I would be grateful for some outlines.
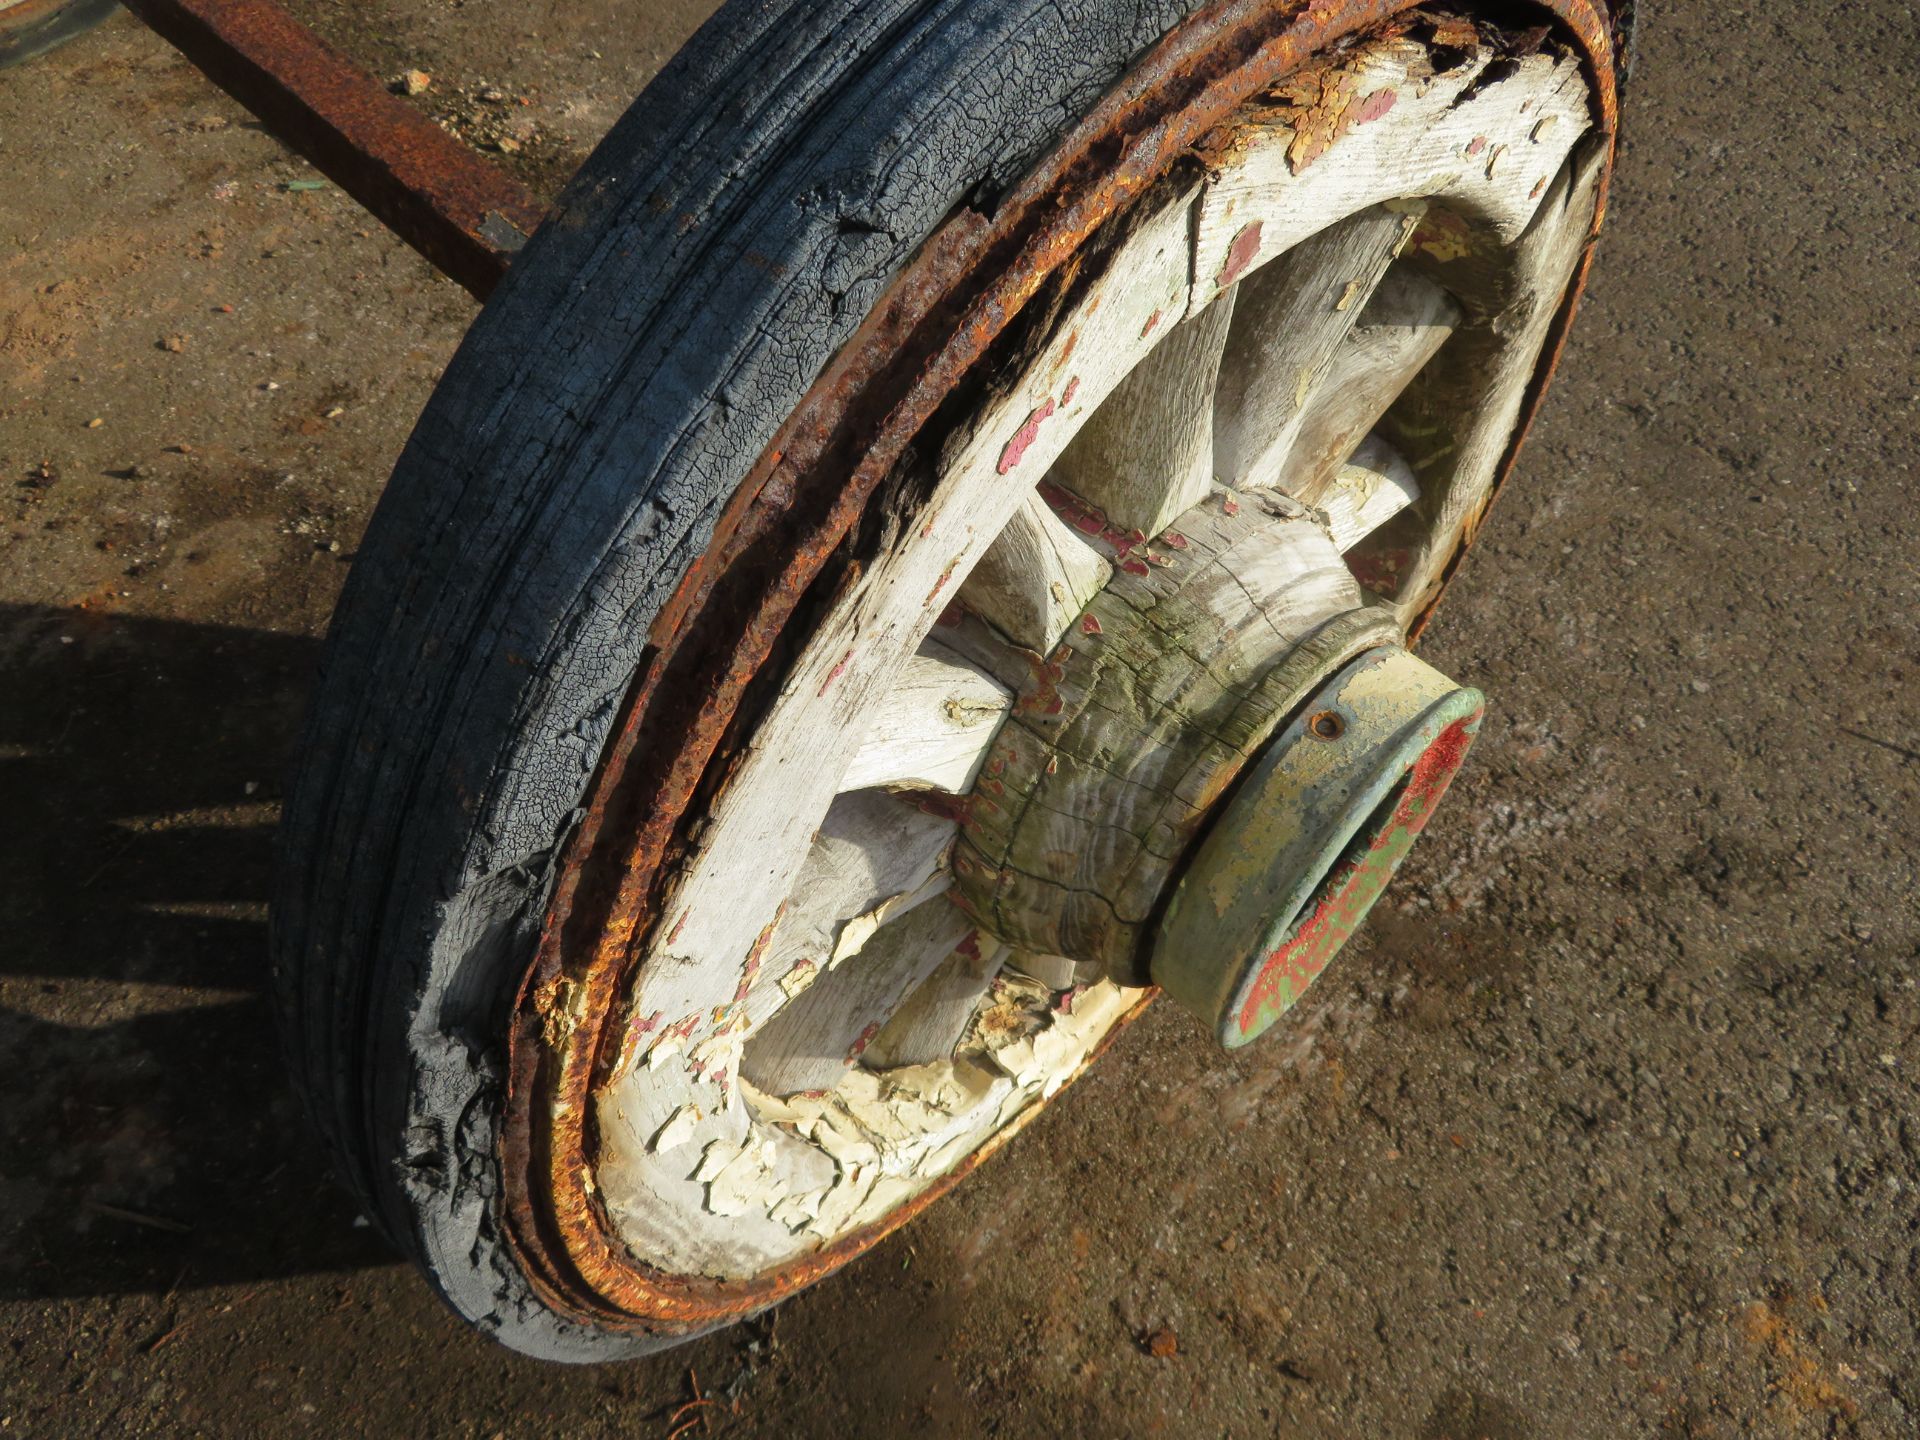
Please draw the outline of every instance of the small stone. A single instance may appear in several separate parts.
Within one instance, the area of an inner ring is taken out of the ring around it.
[[[1178,1337],[1171,1327],[1161,1326],[1144,1336],[1142,1342],[1143,1349],[1152,1357],[1160,1359],[1170,1358],[1178,1354]]]
[[[1711,687],[1709,682],[1703,679],[1695,679],[1690,682],[1692,690],[1696,693],[1707,693]]]
[[[497,149],[503,153],[518,153],[522,147],[521,142],[510,136],[503,135],[494,142]]]
[[[104,419],[100,417],[95,417],[87,422],[86,428],[91,429],[96,429],[101,428],[104,424]]]
[[[160,341],[160,348],[169,353],[182,353],[186,347],[186,336],[179,334],[169,334]]]
[[[404,73],[401,83],[404,93],[410,96],[417,96],[424,93],[432,86],[432,76],[422,69],[409,69]]]

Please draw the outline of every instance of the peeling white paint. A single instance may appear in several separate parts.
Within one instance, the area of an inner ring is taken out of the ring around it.
[[[692,1137],[703,1114],[695,1105],[681,1105],[656,1132],[649,1144],[649,1150],[653,1153],[663,1153],[684,1146]]]

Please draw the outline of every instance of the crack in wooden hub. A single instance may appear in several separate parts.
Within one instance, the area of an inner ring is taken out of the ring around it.
[[[962,809],[953,865],[955,898],[984,928],[1020,950],[1089,961],[1121,985],[1149,984],[1154,923],[1175,877],[1239,777],[1303,700],[1355,657],[1402,638],[1391,610],[1368,603],[1325,530],[1300,505],[1272,492],[1235,493],[1218,488],[1149,544],[1154,563],[1121,572],[1094,597],[1049,656],[1033,656],[1033,670]]]
[[[1222,1045],[1234,1049],[1260,1036],[1296,1002],[1362,922],[1433,813],[1478,730],[1485,707],[1480,691],[1463,688],[1394,645],[1360,656],[1327,682],[1259,758],[1217,818],[1172,894],[1158,930],[1151,970],[1155,983],[1211,1027]]]

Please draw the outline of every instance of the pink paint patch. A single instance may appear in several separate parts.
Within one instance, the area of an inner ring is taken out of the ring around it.
[[[1380,119],[1392,110],[1397,101],[1397,92],[1389,88],[1381,88],[1363,98],[1353,111],[1351,123],[1356,126]]]
[[[1102,628],[1097,618],[1090,613],[1083,616],[1081,622],[1081,629],[1084,634],[1093,635],[1102,633]]]
[[[1217,288],[1224,289],[1237,281],[1251,266],[1259,251],[1262,233],[1262,222],[1254,221],[1241,229],[1232,240],[1225,262],[1216,279]]]
[[[819,689],[818,694],[824,696],[833,683],[844,674],[848,667],[853,652],[851,648],[825,679]]]
[[[1465,153],[1469,156],[1476,156],[1484,150],[1488,142],[1486,136],[1477,136],[1466,146]]]
[[[1050,397],[1042,406],[1034,410],[1006,444],[997,465],[997,473],[1004,475],[1017,467],[1026,452],[1037,438],[1041,424],[1055,412],[1055,401]]]
[[[849,1062],[857,1060],[881,1028],[879,1022],[870,1022],[862,1031],[849,1050],[846,1057]]]
[[[924,792],[915,797],[914,803],[922,812],[953,821],[962,826],[969,824],[972,818],[970,805],[967,797],[935,792]]]
[[[1070,379],[1062,395],[1060,403],[1062,407],[1072,403],[1080,387],[1080,378],[1076,376]]]
[[[1189,542],[1183,535],[1169,531],[1161,536],[1161,542],[1171,548],[1179,550],[1185,550],[1189,548]]]

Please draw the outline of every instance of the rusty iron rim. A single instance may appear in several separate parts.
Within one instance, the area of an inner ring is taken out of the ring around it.
[[[865,508],[919,431],[1045,285],[1089,239],[1185,157],[1206,155],[1210,138],[1240,106],[1331,45],[1369,30],[1411,25],[1414,0],[1309,0],[1279,7],[1256,0],[1224,0],[1177,25],[988,217],[965,209],[937,230],[802,401],[728,503],[709,545],[658,617],[571,843],[512,1022],[501,1152],[506,1235],[538,1296],[558,1313],[611,1332],[670,1333],[705,1328],[764,1308],[846,1263],[945,1193],[1043,1107],[1033,1107],[899,1210],[803,1259],[742,1282],[666,1274],[627,1253],[593,1191],[594,1148],[587,1100],[611,1060],[608,1025],[675,862],[681,822],[694,798],[723,774],[740,706],[802,601],[824,576]],[[1617,116],[1606,14],[1591,0],[1539,0],[1584,55],[1609,171]],[[1606,205],[1604,172],[1585,253],[1574,272],[1499,474],[1509,471],[1565,341]],[[1474,535],[1472,526],[1443,572],[1443,587]]]

